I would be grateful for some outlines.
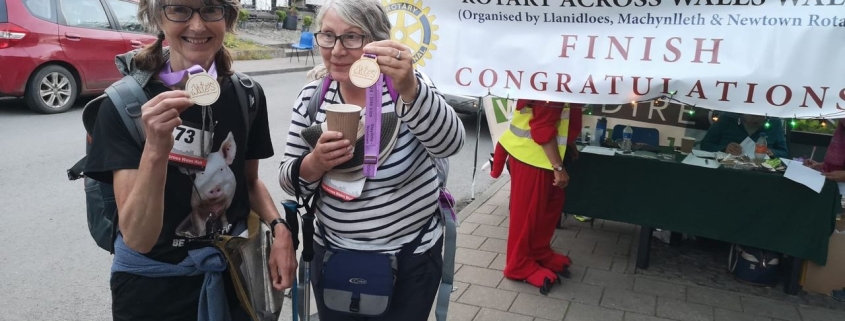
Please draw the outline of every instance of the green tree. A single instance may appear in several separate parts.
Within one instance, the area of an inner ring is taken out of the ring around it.
[[[250,13],[247,9],[240,9],[239,13],[238,14],[238,21],[241,22],[245,22],[249,19]]]
[[[793,131],[798,131],[815,133],[828,134],[832,134],[835,129],[835,125],[830,124],[827,120],[809,119],[799,119],[795,120],[789,120],[787,121],[790,125]]]

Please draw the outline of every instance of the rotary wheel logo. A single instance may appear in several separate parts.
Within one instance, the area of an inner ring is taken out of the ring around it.
[[[381,0],[384,6],[393,26],[391,33],[391,38],[410,47],[413,53],[415,67],[420,67],[425,66],[425,60],[432,59],[431,51],[438,49],[434,43],[440,38],[434,33],[438,30],[438,26],[433,23],[435,16],[429,14],[430,8],[423,5],[422,1],[406,0]]]

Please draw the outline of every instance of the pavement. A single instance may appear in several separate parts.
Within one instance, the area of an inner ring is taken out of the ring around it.
[[[455,276],[455,289],[451,296],[448,320],[463,321],[507,320],[512,321],[582,321],[586,320],[607,321],[773,321],[777,320],[800,321],[845,321],[845,312],[835,309],[800,304],[786,296],[780,300],[743,293],[720,290],[680,280],[669,280],[655,276],[639,274],[635,266],[638,232],[636,225],[596,219],[592,224],[580,222],[569,217],[564,220],[562,228],[556,230],[552,243],[553,249],[570,256],[573,262],[571,279],[565,279],[544,297],[536,288],[525,283],[503,278],[508,230],[509,177],[502,177],[459,213]],[[265,60],[236,61],[233,68],[252,76],[290,72],[307,71],[314,67],[314,63],[298,62],[289,58],[278,58]],[[434,320],[433,309],[429,320]],[[318,56],[316,64],[322,63]]]
[[[638,274],[635,266],[638,234],[638,226],[613,221],[597,220],[592,224],[580,222],[569,216],[564,220],[562,229],[557,229],[551,245],[557,252],[569,255],[573,261],[572,277],[553,287],[547,296],[541,295],[537,289],[525,283],[506,279],[502,273],[505,261],[510,186],[508,178],[502,178],[459,213],[458,243],[455,278],[457,290],[452,295],[448,320],[467,321],[497,320],[632,321],[687,321],[735,321],[756,320],[824,321],[845,320],[845,311],[793,303],[787,295],[782,301],[741,293],[719,290],[691,283]]]
[[[283,73],[309,71],[316,65],[322,64],[322,59],[315,51],[314,56],[314,61],[310,56],[305,62],[305,53],[302,52],[300,57],[292,56],[288,58],[278,58],[259,60],[236,60],[233,65],[234,69],[250,76],[256,76]]]

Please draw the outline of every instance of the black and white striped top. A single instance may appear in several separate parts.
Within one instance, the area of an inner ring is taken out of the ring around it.
[[[420,84],[418,98],[406,112],[400,103],[396,111],[401,121],[397,141],[390,155],[378,169],[376,177],[366,181],[362,195],[354,200],[345,202],[330,196],[319,188],[319,182],[308,182],[299,178],[305,196],[313,194],[316,190],[320,191],[316,213],[319,222],[324,225],[332,246],[347,249],[388,253],[398,252],[403,244],[411,242],[425,227],[427,231],[415,253],[421,253],[432,247],[442,234],[442,223],[438,211],[439,185],[433,157],[444,158],[454,155],[462,148],[465,138],[465,130],[458,116],[424,74],[417,71],[416,76]],[[323,107],[328,104],[344,103],[336,81],[332,82],[325,95],[314,122],[307,115],[307,106],[317,87],[322,85],[322,79],[306,85],[295,102],[279,177],[282,188],[291,195],[295,195],[291,175],[292,160],[311,150],[300,136],[301,130],[315,123],[323,123],[326,118]],[[383,112],[394,111],[397,105],[391,100],[386,84],[383,88]],[[318,227],[315,237],[320,244],[324,244]]]

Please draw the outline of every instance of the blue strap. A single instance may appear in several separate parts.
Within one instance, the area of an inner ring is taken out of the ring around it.
[[[127,247],[124,242],[122,235],[118,233],[115,243],[114,257],[111,272],[124,272],[146,277],[159,277],[192,276],[204,274],[204,280],[200,295],[198,309],[198,321],[223,321],[231,318],[223,282],[222,272],[226,270],[227,266],[225,258],[221,252],[213,247],[206,247],[189,251],[185,259],[176,265],[157,261],[147,257],[142,254]]]
[[[454,270],[456,246],[456,222],[453,207],[452,209],[453,199],[445,190],[442,190],[439,203],[444,217],[445,231],[444,250],[442,272],[441,283],[437,297],[437,301],[435,311],[436,321],[446,321],[451,294],[454,282]]]

